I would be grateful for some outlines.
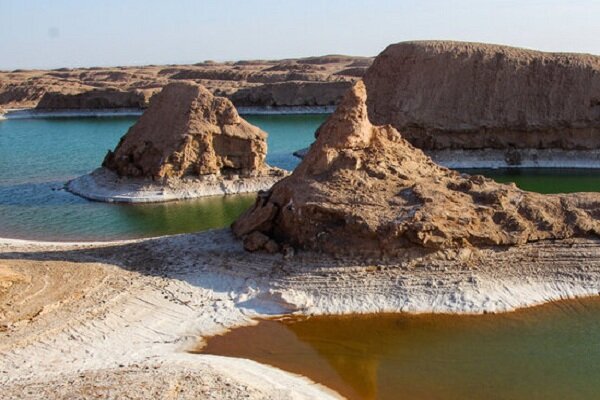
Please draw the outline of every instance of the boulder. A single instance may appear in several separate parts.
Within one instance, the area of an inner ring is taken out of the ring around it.
[[[579,150],[600,148],[600,56],[584,54],[550,53],[489,44],[442,41],[416,41],[390,45],[379,55],[363,77],[367,88],[369,117],[375,125],[390,124],[414,145],[425,150],[456,149],[508,148],[547,149],[554,148]]]
[[[151,104],[138,121],[123,137],[114,151],[110,151],[104,161],[103,166],[116,172],[121,176],[136,177],[144,177],[156,179],[211,175],[238,175],[244,177],[256,176],[269,170],[265,160],[267,148],[265,132],[241,118],[233,105],[228,99],[214,96],[201,85],[186,82],[168,84],[161,92],[154,96]]]
[[[391,124],[378,126],[371,123],[365,85],[359,81],[346,95],[334,114],[318,129],[316,141],[293,173],[276,184],[268,191],[260,194],[255,204],[231,226],[238,238],[261,233],[261,242],[267,242],[264,235],[284,247],[288,246],[340,255],[373,256],[398,255],[410,248],[418,248],[428,251],[476,246],[511,246],[533,241],[600,234],[600,195],[592,194],[560,195],[544,195],[520,190],[513,185],[501,184],[481,176],[470,176],[439,166],[420,150],[411,145]]]

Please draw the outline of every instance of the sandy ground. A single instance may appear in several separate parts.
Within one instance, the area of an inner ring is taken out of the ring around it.
[[[67,183],[66,189],[75,194],[91,200],[107,202],[130,203],[144,203],[163,202],[219,195],[225,195],[247,193],[255,193],[262,190],[268,190],[278,181],[287,175],[287,171],[277,168],[272,168],[260,176],[243,178],[236,176],[223,178],[212,175],[196,179],[188,178],[171,180],[165,184],[156,183],[147,179],[121,177],[106,168],[99,168],[90,173],[76,178]]]
[[[405,259],[354,262],[351,258],[329,259],[312,253],[300,253],[287,260],[279,255],[247,254],[226,229],[208,232],[141,240],[91,244],[45,243],[0,239],[0,390],[4,398],[171,398],[329,398],[337,395],[307,379],[247,360],[187,353],[206,337],[240,325],[251,324],[254,317],[291,313],[306,314],[388,312],[440,312],[475,313],[508,311],[553,300],[598,294],[600,290],[600,241],[579,239],[556,242],[546,241],[508,249],[463,250],[432,253],[407,252]]]

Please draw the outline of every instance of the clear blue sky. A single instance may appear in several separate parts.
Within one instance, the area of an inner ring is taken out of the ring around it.
[[[450,0],[380,1],[338,0],[322,1],[300,0],[173,0],[169,1],[139,0],[0,0],[0,69],[183,63],[191,63],[210,59],[218,61],[263,58],[283,58],[338,53],[356,55],[376,55],[388,44],[406,40],[427,39],[449,39],[499,43],[551,51],[567,51],[600,54],[600,0]]]

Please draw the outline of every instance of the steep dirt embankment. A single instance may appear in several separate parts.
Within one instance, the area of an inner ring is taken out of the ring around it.
[[[488,44],[436,41],[398,43],[387,47],[375,60],[363,78],[369,95],[367,102],[370,120],[376,125],[390,124],[415,146],[427,150],[454,149],[511,148],[548,149],[552,148],[582,150],[600,148],[600,56],[584,54],[549,53]]]
[[[96,109],[135,108],[143,108],[147,106],[148,102],[147,95],[142,91],[124,91],[112,89],[101,90],[95,89],[94,90],[72,94],[55,92],[45,93],[42,97],[37,105],[37,109],[50,110]]]
[[[410,248],[439,249],[516,245],[547,239],[562,239],[577,236],[593,236],[600,233],[600,196],[595,194],[545,195],[520,190],[513,185],[500,184],[481,176],[470,176],[439,166],[420,150],[414,147],[391,125],[376,126],[371,123],[367,105],[367,92],[363,83],[359,81],[346,96],[335,112],[317,131],[317,139],[293,174],[277,183],[269,192],[260,194],[255,205],[233,224],[233,232],[244,239],[246,249],[274,248],[272,242],[339,255],[353,254],[365,256],[400,255]]]

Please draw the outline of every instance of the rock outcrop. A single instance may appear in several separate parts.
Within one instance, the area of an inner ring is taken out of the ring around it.
[[[35,109],[48,110],[62,110],[85,109],[111,109],[134,108],[145,108],[148,104],[149,99],[147,93],[140,91],[124,91],[113,89],[97,89],[78,93],[47,92],[43,95]]]
[[[328,106],[338,104],[341,99],[347,90],[352,86],[352,82],[346,81],[339,82],[285,82],[281,83],[267,84],[256,87],[241,89],[236,92],[231,96],[231,100],[238,106],[267,106],[271,107],[290,106]]]
[[[443,249],[473,246],[506,246],[547,239],[559,239],[600,234],[600,196],[594,194],[558,195],[544,195],[520,190],[513,185],[500,184],[481,176],[469,176],[439,166],[420,150],[414,147],[391,125],[376,126],[371,123],[365,86],[359,81],[346,96],[335,112],[317,131],[317,139],[293,174],[274,185],[269,192],[260,193],[255,204],[232,225],[233,233],[246,240],[250,251],[274,239],[283,249],[287,245],[339,255],[375,256],[400,254],[408,248]]]
[[[116,172],[121,176],[159,179],[211,175],[237,175],[248,177],[264,174],[270,169],[265,163],[267,147],[266,140],[267,134],[257,127],[250,124],[239,116],[234,106],[228,99],[214,96],[202,86],[194,83],[173,83],[168,85],[154,97],[149,107],[136,124],[132,126],[113,152],[109,152],[104,161],[103,166]]]
[[[398,43],[391,45],[378,55],[364,77],[369,97],[367,102],[370,120],[377,125],[391,124],[412,144],[425,150],[456,149],[508,148],[561,149],[600,149],[600,56],[584,54],[549,53],[489,44],[436,41]]]
[[[244,90],[238,97],[251,106],[268,106],[272,105],[291,106],[329,105],[333,99],[339,101],[343,93],[356,78],[356,72],[348,74],[339,72],[354,67],[368,67],[373,58],[342,56],[325,56],[300,59],[272,60],[257,60],[220,63],[209,61],[188,65],[121,67],[64,68],[52,70],[26,70],[0,71],[0,106],[7,108],[39,107],[47,109],[86,108],[129,107],[145,106],[149,97],[169,83],[185,80],[201,84],[214,94],[231,98],[237,91]],[[299,96],[304,96],[305,102],[284,93],[293,93],[295,85]],[[281,87],[272,88],[268,85],[282,83]],[[114,92],[130,93],[122,94],[118,100]],[[305,84],[324,83],[304,88]],[[273,92],[273,96],[265,96],[264,92]],[[258,94],[249,96],[255,89]],[[255,99],[251,102],[245,101],[251,97]],[[345,87],[338,89],[345,82]]]

